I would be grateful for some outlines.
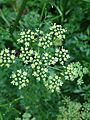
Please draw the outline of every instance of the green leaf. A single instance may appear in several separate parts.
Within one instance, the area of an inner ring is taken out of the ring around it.
[[[90,0],[84,0],[82,1],[89,2],[90,2]]]

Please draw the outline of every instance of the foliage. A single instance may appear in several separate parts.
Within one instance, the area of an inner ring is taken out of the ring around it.
[[[89,120],[90,119],[90,115],[89,111],[90,109],[87,108],[89,107],[86,108],[87,105],[88,107],[88,104],[84,105],[82,105],[79,103],[70,101],[70,99],[66,99],[66,97],[63,101],[63,103],[61,107],[59,107],[59,114],[57,116],[57,120],[68,120],[68,118],[72,120],[81,120],[79,119],[87,120],[85,119]]]
[[[32,0],[34,1],[27,0],[26,6],[23,4],[23,11],[20,10],[23,0],[0,0],[0,120],[62,120],[69,120],[67,119],[76,120],[90,120],[90,1],[88,0],[42,0]],[[20,11],[22,15],[20,16],[20,20],[15,25],[16,18]],[[13,33],[11,32],[13,28]]]

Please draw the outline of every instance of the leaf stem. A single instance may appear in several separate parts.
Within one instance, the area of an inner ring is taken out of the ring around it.
[[[10,25],[8,21],[5,17],[1,9],[0,12],[2,19],[6,22],[7,26],[11,26]]]
[[[41,22],[44,14],[44,12],[45,8],[47,3],[45,2],[43,6],[40,18],[40,20]]]

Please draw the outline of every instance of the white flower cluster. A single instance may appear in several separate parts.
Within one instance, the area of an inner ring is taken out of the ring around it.
[[[46,88],[52,92],[56,91],[59,92],[60,90],[60,86],[64,85],[63,84],[61,77],[59,77],[59,76],[55,74],[56,75],[50,76],[49,75],[48,80],[45,80],[44,83]]]
[[[29,47],[31,43],[36,41],[35,35],[36,37],[38,35],[37,32],[34,32],[29,29],[29,30],[24,31],[20,33],[20,39],[17,40],[17,44],[20,44],[26,46],[24,47]]]
[[[38,46],[43,48],[44,49],[48,48],[53,45],[52,39],[50,34],[47,34],[44,36],[39,37],[39,41]]]
[[[56,25],[56,23],[53,23],[55,24],[51,27],[50,28],[50,35],[53,35],[53,38],[54,40],[59,39],[59,42],[61,40],[62,42],[65,38],[65,35],[66,29],[62,28],[62,26],[60,25]]]
[[[39,66],[39,64],[36,68],[36,70],[35,68],[32,75],[35,76],[38,81],[42,80],[42,81],[47,79],[48,77],[48,68],[47,68],[43,66]]]
[[[12,75],[9,77],[12,79],[11,84],[15,85],[16,86],[20,89],[27,86],[29,82],[28,75],[27,71],[19,69],[20,70],[15,71],[17,72],[12,72]]]
[[[49,52],[45,52],[42,57],[43,63],[45,66],[55,65],[58,60],[58,58],[57,57],[53,57],[55,56],[53,55]]]
[[[78,79],[77,82],[78,85],[81,85],[83,83],[83,79],[82,79],[85,73],[86,75],[88,73],[88,69],[87,68],[82,66],[80,63],[81,62],[76,62],[75,64],[74,62],[70,64],[66,67],[65,75],[65,79],[68,80],[74,81],[76,78]]]
[[[33,49],[30,49],[26,47],[24,48],[25,47],[21,47],[20,52],[21,50],[20,56],[19,56],[24,63],[25,64],[31,63],[33,60],[33,56],[34,52]]]
[[[70,57],[67,49],[66,51],[63,47],[63,45],[60,50],[60,48],[56,48],[55,53],[55,57],[58,58],[59,63],[62,65],[64,65],[64,64]]]
[[[10,51],[9,48],[7,50],[6,48],[4,49],[0,52],[0,66],[4,66],[8,67],[13,63],[15,62],[15,50]]]
[[[41,65],[42,64],[41,59],[41,57],[38,52],[34,51],[34,55],[33,58],[34,58],[32,63],[31,64],[32,69],[34,69],[37,65]]]
[[[50,61],[52,57],[50,53],[51,52],[44,52],[42,58],[42,59],[44,66],[49,66],[51,64]]]
[[[49,52],[45,52],[42,58],[43,62],[44,65],[46,66],[55,65],[58,61],[61,65],[65,65],[64,64],[70,57],[67,49],[66,51],[63,47],[62,45],[61,49],[57,47],[55,50],[55,53],[53,55]]]
[[[32,75],[35,76],[38,81],[42,80],[47,78],[48,68],[44,65],[42,59],[41,61],[41,57],[36,51],[35,54],[34,59],[31,65],[31,67],[33,70],[33,71]]]
[[[55,91],[59,91],[60,90],[60,86],[62,86],[63,82],[63,78],[65,78],[65,80],[69,80],[74,81],[74,79],[78,78],[77,83],[79,85],[83,83],[83,81],[82,79],[84,74],[87,74],[88,70],[84,67],[83,69],[82,65],[78,62],[69,64],[67,67],[64,65],[68,64],[68,59],[70,58],[68,50],[64,49],[64,47],[60,45],[61,46],[56,46],[53,41],[57,38],[61,40],[62,42],[65,37],[65,34],[66,30],[61,27],[63,26],[54,24],[50,29],[50,32],[45,34],[37,28],[34,33],[32,30],[28,30],[24,32],[21,32],[20,37],[21,38],[17,40],[17,44],[19,45],[20,49],[19,48],[20,53],[18,56],[19,62],[23,63],[22,64],[30,69],[32,76],[30,76],[29,77],[27,72],[21,69],[16,71],[17,72],[12,72],[12,74],[10,78],[13,79],[11,83],[14,85],[19,87],[19,89],[20,89],[28,85],[30,77],[35,77],[36,80],[41,81],[39,80],[43,81],[47,89],[48,88],[51,92]],[[0,56],[0,66],[5,66],[9,67],[11,64],[15,62],[16,54],[14,50],[10,51],[9,49],[5,49],[1,51]],[[53,70],[53,77],[51,74]]]

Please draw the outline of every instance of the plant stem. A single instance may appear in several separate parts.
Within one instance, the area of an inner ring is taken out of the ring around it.
[[[10,29],[10,33],[13,34],[14,30],[15,30],[20,19],[24,9],[25,9],[26,4],[28,0],[23,0],[23,1],[20,8],[19,12],[17,16],[14,24]]]
[[[48,67],[61,72],[63,70],[60,70],[60,69],[53,67],[50,66]]]
[[[3,118],[0,112],[0,120],[3,120]]]
[[[8,103],[0,105],[0,107],[6,107],[6,106],[14,103],[22,99],[20,96],[19,98],[15,99],[12,101]]]

